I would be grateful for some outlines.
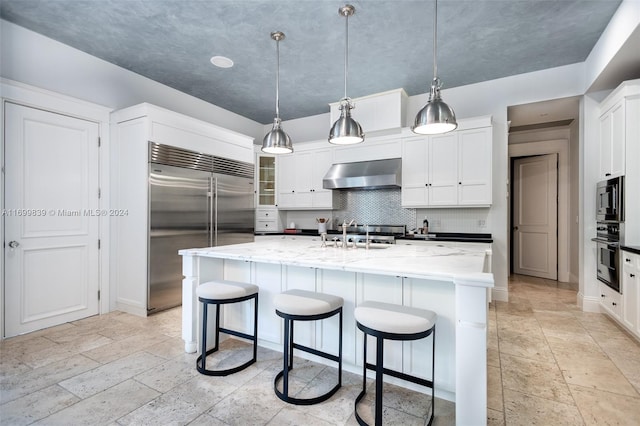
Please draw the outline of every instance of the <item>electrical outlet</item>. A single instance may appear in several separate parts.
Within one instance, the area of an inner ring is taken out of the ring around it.
[[[479,219],[478,221],[478,225],[481,229],[482,228],[486,227],[486,221],[483,219]]]

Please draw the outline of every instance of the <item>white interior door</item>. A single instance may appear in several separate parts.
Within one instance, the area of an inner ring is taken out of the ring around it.
[[[514,273],[528,275],[556,280],[557,276],[557,153],[539,156],[516,159],[514,163],[514,222],[513,226],[514,238]]]
[[[5,110],[5,247],[5,336],[9,337],[97,314],[99,310],[98,299],[99,279],[98,224],[98,124],[50,112],[8,103]]]

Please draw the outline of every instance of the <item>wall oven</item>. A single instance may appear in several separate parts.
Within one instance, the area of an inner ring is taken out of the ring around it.
[[[624,204],[623,200],[624,182],[624,176],[613,178],[598,183],[596,193],[596,220],[599,222],[624,222]]]
[[[596,242],[597,252],[597,279],[616,291],[620,292],[619,272],[620,268],[620,251],[619,247],[620,241],[620,233],[622,224],[614,223],[609,223],[599,222],[597,228],[597,237],[592,240]]]

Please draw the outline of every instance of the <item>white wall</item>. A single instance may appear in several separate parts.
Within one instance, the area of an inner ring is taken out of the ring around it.
[[[569,254],[570,262],[569,266],[570,278],[570,282],[579,282],[579,275],[580,255],[579,251],[580,215],[580,183],[579,179],[580,161],[580,120],[574,120],[569,127],[569,158],[570,178],[569,221]]]
[[[109,107],[115,110],[146,102],[202,120],[262,140],[264,125],[169,87],[56,41],[4,20],[0,20],[0,76],[27,84]]]
[[[584,92],[597,91],[614,88],[624,79],[637,78],[638,53],[639,39],[638,29],[640,25],[640,0],[624,0],[619,7],[585,61],[585,81]]]

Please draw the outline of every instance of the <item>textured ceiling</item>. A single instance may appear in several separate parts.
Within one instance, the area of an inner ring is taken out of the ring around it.
[[[2,18],[261,123],[271,123],[275,112],[276,50],[269,33],[278,29],[287,35],[280,45],[280,116],[285,120],[328,112],[328,103],[339,101],[344,91],[345,18],[338,15],[338,9],[346,2],[330,0],[217,0],[0,0],[0,14]],[[445,89],[492,79],[584,61],[622,0],[439,0],[438,5],[438,72]],[[427,92],[432,76],[433,4],[431,0],[412,1],[408,0],[390,1],[351,1],[357,13],[349,19],[349,96],[353,98],[402,87],[410,96]],[[236,63],[231,69],[213,67],[208,59],[215,55],[227,56]]]

